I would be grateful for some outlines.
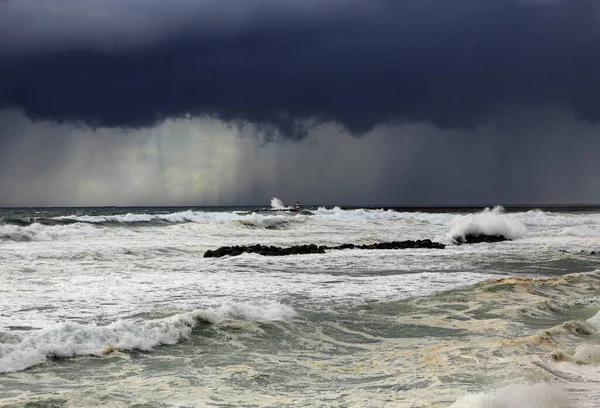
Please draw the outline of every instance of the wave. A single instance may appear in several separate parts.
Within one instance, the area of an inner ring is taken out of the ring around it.
[[[564,236],[570,236],[587,238],[588,237],[600,237],[600,230],[597,226],[591,225],[580,225],[582,226],[570,227],[565,229],[557,235]]]
[[[281,210],[286,209],[290,209],[293,207],[287,206],[284,205],[284,204],[279,198],[273,197],[271,200],[270,204],[272,209]]]
[[[63,323],[47,328],[30,332],[0,344],[0,373],[17,372],[42,363],[48,358],[57,357],[90,356],[102,356],[117,350],[149,350],[161,345],[172,345],[190,336],[194,327],[203,322],[209,324],[219,324],[229,320],[244,320],[264,323],[283,320],[295,317],[298,313],[291,307],[277,302],[261,305],[239,304],[226,304],[219,308],[191,311],[166,318],[147,321],[129,321],[121,320],[105,326],[99,326],[95,324]]]
[[[512,240],[522,238],[528,236],[528,230],[524,223],[515,218],[509,217],[503,213],[503,208],[498,206],[492,209],[486,208],[480,213],[458,216],[453,219],[449,238],[454,241],[464,241],[466,235],[502,235],[507,238]]]
[[[16,225],[0,224],[0,240],[19,241],[23,242],[38,241],[45,241],[61,239],[69,239],[93,236],[100,234],[100,230],[92,225],[81,223],[75,223],[63,225],[46,226],[38,223],[23,227]]]
[[[160,221],[171,223],[179,223],[201,221],[219,218],[219,214],[229,214],[226,213],[196,212],[198,211],[187,210],[187,211],[164,214],[142,214],[132,213],[112,215],[101,215],[93,216],[89,215],[77,216],[65,216],[55,217],[59,220],[70,220],[78,222],[83,222],[96,224],[115,223],[148,223]]]
[[[47,226],[66,225],[74,224],[78,222],[77,220],[67,219],[46,218],[36,217],[19,217],[15,218],[6,218],[0,219],[0,225],[6,224],[7,225],[25,226],[29,226],[33,224],[39,224]]]
[[[447,361],[460,362],[460,357],[473,358],[465,365],[457,364],[456,376],[468,369],[477,372],[475,366],[491,372],[490,382],[484,381],[470,385],[478,392],[465,395],[455,400],[450,408],[505,408],[516,407],[539,408],[564,408],[578,406],[574,404],[589,384],[597,382],[597,368],[600,364],[600,345],[597,340],[600,332],[600,313],[598,309],[598,284],[600,275],[595,272],[573,274],[548,278],[510,277],[486,281],[467,288],[440,294],[428,299],[421,300],[421,308],[428,302],[435,302],[418,315],[420,323],[443,328],[458,327],[478,335],[470,339],[467,347],[463,342],[454,343],[443,355]],[[440,315],[436,316],[429,312],[434,304],[437,310],[446,310]],[[596,314],[589,318],[588,313],[593,310]],[[482,389],[482,384],[488,384]]]
[[[209,212],[186,210],[188,211],[164,214],[144,214],[130,213],[124,214],[91,216],[87,215],[79,216],[65,216],[57,217],[57,219],[68,220],[93,224],[146,224],[161,225],[173,223],[204,222],[227,222],[245,220],[252,218],[259,217],[263,218],[268,217],[280,217],[284,215],[280,214],[257,214],[245,212]]]
[[[576,346],[573,350],[556,350],[549,356],[555,361],[563,361],[572,362],[576,364],[600,365],[600,345],[590,344],[581,344]]]
[[[563,213],[551,212],[540,210],[532,210],[525,212],[511,214],[516,218],[528,225],[533,225],[547,227],[567,227],[590,224],[596,224],[600,223],[600,213]]]
[[[529,408],[566,408],[572,406],[566,394],[560,386],[543,383],[529,385],[519,384],[513,384],[495,391],[472,394],[460,398],[449,407],[452,408],[514,408],[518,407]]]
[[[401,213],[393,210],[373,209],[362,209],[344,210],[337,206],[331,209],[320,207],[317,210],[313,211],[313,215],[323,219],[337,221],[364,221],[387,220],[397,220],[406,218],[409,213]]]
[[[295,217],[256,217],[254,218],[242,219],[238,220],[238,223],[243,226],[251,228],[255,228],[275,230],[280,230],[287,229],[291,225],[295,223],[303,222],[299,218]]]
[[[251,227],[271,229],[283,229],[292,223],[305,221],[305,217],[291,216],[287,213],[283,214],[274,213],[270,214],[241,213],[233,212],[206,212],[187,211],[183,212],[166,214],[136,214],[130,213],[121,215],[99,216],[78,216],[76,217],[68,216],[64,219],[71,219],[79,222],[100,225],[128,224],[135,225],[145,224],[150,226],[161,225],[166,225],[178,223],[201,222],[229,222],[238,223],[246,227]]]
[[[497,207],[473,214],[457,215],[446,213],[404,212],[380,209],[348,209],[319,207],[315,210],[311,209],[312,219],[308,220],[302,213],[269,211],[262,212],[240,211],[200,211],[191,209],[172,213],[138,213],[91,215],[72,214],[49,218],[42,218],[25,216],[0,219],[0,239],[25,241],[54,238],[38,238],[43,235],[37,226],[50,227],[67,227],[83,223],[98,226],[118,227],[129,226],[165,226],[181,223],[230,223],[237,227],[273,229],[285,229],[294,227],[297,222],[315,224],[328,222],[360,225],[371,222],[383,224],[397,222],[399,231],[426,229],[426,233],[434,233],[436,240],[452,241],[460,240],[466,235],[471,234],[502,235],[513,240],[526,237],[579,237],[600,238],[600,214],[576,214],[548,213],[538,210],[533,210],[521,213],[504,213],[502,207]],[[273,208],[283,205],[280,201]],[[27,227],[32,230],[19,230]]]

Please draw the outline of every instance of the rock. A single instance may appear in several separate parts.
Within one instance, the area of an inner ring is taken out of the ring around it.
[[[485,243],[492,243],[505,241],[510,240],[503,235],[497,235],[475,234],[468,234],[463,237],[457,237],[453,238],[454,243],[459,244]]]
[[[314,244],[304,245],[298,245],[287,248],[283,248],[274,246],[263,246],[259,244],[248,246],[221,247],[215,250],[207,250],[204,254],[205,258],[229,256],[238,256],[244,253],[256,253],[263,256],[278,256],[308,254],[322,254],[329,250],[360,249],[374,250],[375,249],[396,249],[419,248],[444,249],[446,245],[426,239],[414,241],[409,240],[398,242],[398,241],[379,243],[367,245],[342,244],[342,245],[330,247],[326,246],[318,246]]]

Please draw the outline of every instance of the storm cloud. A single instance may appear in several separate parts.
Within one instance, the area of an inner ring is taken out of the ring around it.
[[[600,202],[600,161],[597,153],[600,149],[600,126],[581,121],[557,108],[507,111],[495,121],[471,129],[442,130],[433,125],[412,123],[378,126],[361,138],[352,137],[334,125],[318,125],[302,140],[296,143],[269,143],[261,145],[252,138],[238,136],[220,121],[201,119],[168,120],[151,129],[117,131],[107,128],[94,129],[46,121],[32,122],[16,111],[0,112],[0,134],[17,134],[10,145],[4,144],[0,152],[0,206],[169,205],[244,205],[267,206],[271,197],[278,197],[288,204],[299,200],[302,204],[355,205],[475,205],[560,203],[569,204]]]
[[[442,129],[472,129],[493,120],[508,109],[553,105],[581,120],[595,124],[600,114],[600,7],[596,0],[426,0],[277,0],[246,1],[72,0],[0,0],[0,107],[20,110],[33,120],[81,123],[92,127],[149,128],[170,118],[211,117],[236,126],[250,125],[266,134],[302,139],[314,125],[330,122],[354,134],[363,135],[381,124],[426,123]]]

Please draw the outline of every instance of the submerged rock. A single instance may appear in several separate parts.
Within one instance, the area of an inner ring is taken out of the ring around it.
[[[279,256],[303,254],[321,254],[328,250],[361,249],[398,249],[419,248],[444,249],[446,245],[426,239],[413,241],[412,240],[387,242],[382,243],[358,245],[350,244],[344,244],[337,246],[330,247],[326,246],[318,246],[314,244],[304,245],[300,245],[284,248],[273,246],[263,246],[259,244],[248,246],[241,246],[221,247],[215,250],[209,250],[205,252],[204,257],[220,257],[228,255],[233,256],[237,256],[243,253],[257,253],[264,256]]]

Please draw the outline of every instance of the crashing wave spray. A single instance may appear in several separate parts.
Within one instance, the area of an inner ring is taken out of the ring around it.
[[[509,239],[516,239],[526,237],[528,233],[526,226],[519,220],[513,217],[510,217],[503,213],[504,209],[498,206],[493,209],[486,208],[482,212],[478,213],[455,217],[452,222],[452,227],[448,237],[454,242],[464,242],[467,235],[489,235],[487,236],[501,235]]]
[[[283,209],[287,209],[290,207],[286,207],[282,201],[278,198],[274,197],[271,200],[271,208],[274,209],[280,210]]]

